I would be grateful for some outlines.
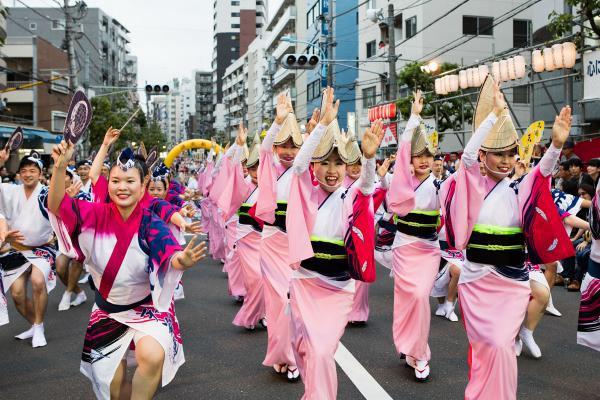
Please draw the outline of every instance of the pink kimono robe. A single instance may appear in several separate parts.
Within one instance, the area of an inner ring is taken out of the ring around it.
[[[337,377],[334,355],[346,327],[353,303],[355,281],[349,277],[348,258],[337,261],[320,253],[328,248],[336,252],[345,252],[345,239],[353,213],[354,193],[348,193],[343,185],[331,194],[313,184],[309,168],[312,155],[327,128],[319,124],[311,134],[299,152],[292,167],[294,175],[289,196],[289,208],[296,211],[287,214],[286,225],[288,232],[290,265],[295,269],[290,284],[290,298],[292,327],[293,349],[305,389],[303,399],[335,399],[337,394]],[[363,161],[361,184],[354,189],[370,197],[374,189],[375,173],[374,159]],[[341,255],[334,255],[338,260]],[[370,210],[371,219],[374,213]]]
[[[260,160],[258,178],[259,194],[256,209],[256,216],[266,223],[263,228],[260,250],[261,271],[263,276],[263,291],[265,302],[266,317],[268,322],[268,339],[266,355],[262,365],[271,367],[275,364],[286,365],[295,367],[296,363],[291,344],[291,326],[289,312],[286,312],[290,282],[292,271],[289,265],[288,248],[288,239],[285,227],[286,212],[291,182],[293,177],[291,168],[286,168],[274,157],[273,142],[280,128],[278,124],[273,123],[260,147]]]
[[[502,231],[517,231],[523,227],[522,217],[524,208],[528,206],[534,177],[538,174],[549,177],[560,154],[560,150],[551,146],[538,165],[520,181],[510,181],[507,177],[497,183],[479,173],[478,151],[497,119],[491,112],[470,139],[465,148],[458,171],[446,180],[442,186],[441,196],[446,220],[446,232],[449,244],[459,250],[467,249],[467,255],[462,267],[458,287],[460,307],[470,345],[469,360],[469,382],[465,391],[465,399],[495,398],[500,399],[516,399],[517,385],[517,361],[514,349],[514,342],[526,313],[530,290],[527,268],[523,265],[489,265],[470,260],[469,249],[478,249],[469,244],[474,228]]]
[[[224,217],[228,219],[237,212],[239,217],[236,231],[237,235],[234,247],[239,257],[243,280],[246,291],[243,304],[233,321],[233,325],[253,329],[265,315],[263,288],[263,280],[260,268],[260,226],[249,214],[250,208],[255,204],[258,194],[258,188],[252,184],[251,177],[244,178],[241,164],[239,162],[225,167],[233,169],[232,173],[227,174],[228,179],[225,183],[223,191],[217,201],[217,206],[224,212]]]
[[[131,343],[146,335],[153,337],[163,348],[165,355],[162,373],[162,386],[168,384],[174,377],[180,365],[185,363],[179,326],[174,310],[173,293],[182,276],[182,271],[175,270],[171,264],[171,257],[181,249],[165,223],[149,210],[138,205],[127,220],[123,220],[114,203],[91,203],[64,196],[58,212],[56,232],[61,248],[67,256],[73,257],[80,253],[84,256],[93,281],[96,297],[85,338],[80,371],[92,381],[94,392],[99,399],[110,399],[110,385],[120,361],[126,357]]]

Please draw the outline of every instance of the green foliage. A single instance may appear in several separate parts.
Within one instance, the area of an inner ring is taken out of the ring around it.
[[[422,114],[423,117],[435,117],[435,109],[431,102],[431,100],[454,96],[456,94],[450,94],[446,96],[435,95],[434,90],[434,82],[436,77],[420,70],[424,63],[414,62],[405,66],[398,75],[398,81],[401,86],[407,86],[412,95],[399,99],[396,103],[399,111],[404,119],[408,119],[410,115],[411,103],[413,98],[412,92],[419,89],[426,93],[424,96],[425,105]],[[450,99],[444,102],[438,103],[438,116],[437,120],[438,132],[443,132],[448,130],[457,131],[462,130],[461,108],[464,101],[464,116],[465,124],[470,124],[472,121],[473,110],[469,102],[464,98]],[[440,72],[450,71],[458,68],[458,64],[444,63],[440,67]]]
[[[126,95],[105,96],[92,98],[91,102],[93,109],[93,117],[90,126],[90,141],[92,149],[97,149],[102,143],[105,133],[109,127],[117,128],[121,128],[136,109],[136,106],[130,102]],[[153,122],[149,123],[143,111],[140,111],[124,130],[119,139],[113,147],[113,151],[118,151],[134,142],[139,143],[143,141],[147,149],[155,145],[160,150],[166,141],[159,125]]]
[[[580,10],[581,15],[585,17],[589,23],[592,31],[595,36],[600,38],[600,27],[594,17],[600,16],[600,0],[566,0],[567,4],[573,7],[575,11]],[[549,31],[553,34],[554,38],[561,38],[566,34],[571,32],[573,24],[574,16],[571,14],[561,13],[554,11],[547,16],[550,22],[548,26]]]

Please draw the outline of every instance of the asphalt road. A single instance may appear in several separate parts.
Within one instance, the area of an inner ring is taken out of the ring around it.
[[[185,299],[177,303],[177,313],[182,329],[186,362],[179,371],[174,381],[157,393],[157,399],[299,399],[303,391],[301,383],[291,384],[261,365],[266,346],[266,331],[262,329],[251,332],[233,326],[231,322],[239,306],[227,296],[227,281],[220,264],[209,259],[184,275]],[[415,383],[413,374],[395,354],[391,333],[393,286],[386,269],[380,268],[378,280],[371,287],[371,319],[365,327],[348,327],[341,342],[393,399],[462,399],[467,379],[466,357],[468,345],[462,324],[433,316],[430,342],[433,358],[431,362],[431,380],[427,383]],[[79,363],[91,302],[65,312],[58,312],[57,307],[64,288],[59,284],[51,294],[45,326],[48,347],[32,349],[29,341],[16,341],[13,336],[28,328],[25,322],[10,305],[11,323],[0,328],[0,399],[92,399],[93,395],[89,382],[79,372]],[[554,303],[565,315],[561,318],[545,316],[535,335],[544,355],[539,361],[524,355],[519,358],[519,399],[544,400],[558,399],[581,400],[600,399],[600,354],[575,343],[579,294],[566,292],[562,287],[553,290]],[[345,373],[338,366],[338,399],[362,399],[362,395]],[[91,294],[86,284],[89,299]]]

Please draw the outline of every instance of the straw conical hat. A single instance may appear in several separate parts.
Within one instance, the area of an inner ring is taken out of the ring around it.
[[[337,149],[339,156],[345,164],[350,164],[350,152],[352,151],[353,141],[340,131],[338,120],[336,119],[329,124],[325,133],[314,153],[312,159],[313,162],[320,162],[328,158],[334,149]]]
[[[360,147],[356,138],[356,136],[353,130],[349,130],[346,135],[347,140],[348,142],[346,147],[347,149],[347,155],[348,161],[347,163],[351,165],[360,162],[362,154]]]
[[[506,108],[499,117],[485,141],[480,148],[485,151],[504,151],[517,147],[519,139],[508,110]],[[491,75],[487,75],[478,98],[474,116],[473,129],[475,132],[484,120],[493,111],[494,93],[494,87],[495,83]]]
[[[291,137],[293,142],[296,147],[300,147],[303,142],[303,138],[296,117],[294,113],[289,113],[281,128],[276,137],[274,143],[276,145],[280,145],[284,143]]]
[[[260,136],[258,132],[257,132],[254,137],[247,159],[246,164],[247,167],[251,167],[258,163],[259,159],[260,141]]]
[[[414,130],[413,135],[411,141],[411,156],[416,156],[420,155],[426,151],[428,151],[431,155],[435,155],[437,153],[438,141],[437,131],[430,134],[428,134],[425,125],[421,119],[420,125]]]
[[[247,162],[249,155],[249,149],[247,145],[248,144],[244,144],[242,151],[242,156],[240,162],[243,163]]]

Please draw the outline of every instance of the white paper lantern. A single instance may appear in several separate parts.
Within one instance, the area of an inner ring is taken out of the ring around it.
[[[451,93],[452,91],[451,84],[451,80],[450,75],[446,75],[445,77],[444,75],[445,92],[447,93]]]
[[[554,60],[552,49],[553,48],[545,47],[542,52],[544,60],[544,69],[549,72],[554,70],[555,69]]]
[[[514,58],[509,58],[507,61],[508,73],[509,79],[512,80],[516,79],[516,75],[515,68]]]
[[[563,48],[562,44],[554,44],[552,47],[553,60],[555,68],[559,69],[564,67],[563,58]]]
[[[474,68],[473,69],[473,83],[474,87],[480,87],[482,83],[480,79],[479,71],[477,67],[476,67]]]
[[[516,77],[518,79],[525,77],[526,73],[526,64],[525,59],[522,55],[518,55],[514,57],[514,65]]]
[[[539,73],[543,72],[545,67],[544,64],[544,58],[541,51],[539,50],[534,50],[531,55],[532,59],[532,67],[535,72]]]
[[[466,70],[467,76],[468,87],[474,87],[473,78],[473,70],[474,69],[470,68]]]
[[[500,82],[501,77],[500,70],[500,66],[499,62],[493,62],[492,65],[492,74],[496,82]]]
[[[442,90],[441,85],[441,78],[436,78],[434,82],[435,88],[435,93],[437,94],[441,94]]]
[[[508,64],[507,60],[502,60],[498,63],[500,63],[500,81],[504,82],[509,80],[508,65]]]
[[[468,85],[467,76],[467,72],[466,70],[463,70],[459,71],[459,85],[461,89],[465,89],[469,87]]]
[[[485,80],[489,73],[489,69],[487,65],[480,65],[478,69],[479,74],[480,84],[482,84],[486,81]]]
[[[577,52],[576,45],[572,42],[566,42],[562,44],[563,50],[562,48],[563,55],[564,67],[567,68],[573,68],[576,62]]]
[[[459,87],[459,76],[457,75],[450,75],[449,80],[450,84],[450,88],[452,92],[454,92],[458,91]]]

